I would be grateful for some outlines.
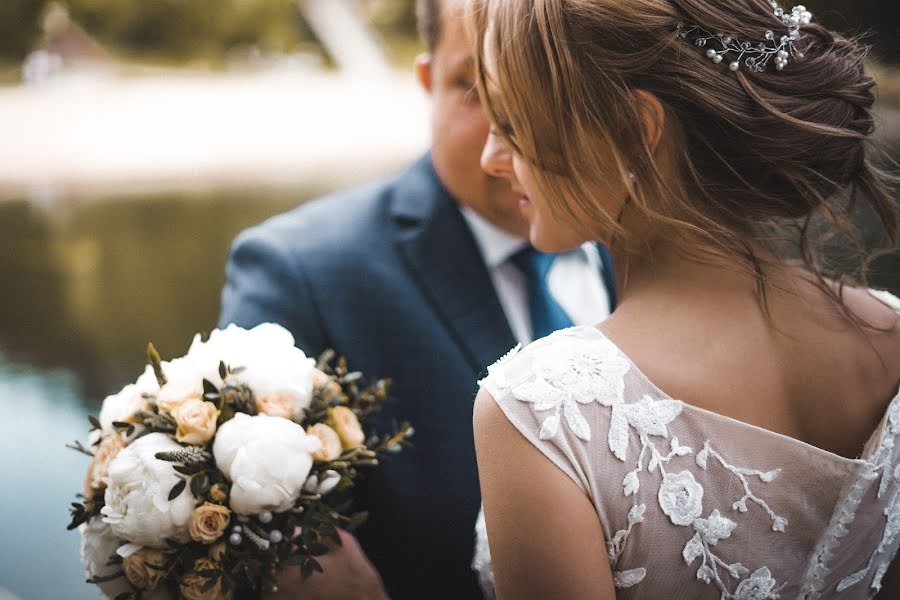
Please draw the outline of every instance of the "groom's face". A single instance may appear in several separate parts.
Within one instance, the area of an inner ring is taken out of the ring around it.
[[[519,209],[518,196],[513,193],[506,179],[487,174],[481,167],[480,158],[489,130],[489,123],[482,109],[475,85],[473,49],[465,30],[463,18],[463,2],[459,0],[444,0],[441,21],[441,33],[439,41],[431,54],[417,58],[417,75],[424,88],[430,94],[432,105],[432,154],[434,165],[439,177],[455,198],[462,204],[469,207],[496,226],[514,235],[524,238],[528,237],[529,225]]]

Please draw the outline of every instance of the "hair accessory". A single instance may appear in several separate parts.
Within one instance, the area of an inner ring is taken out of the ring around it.
[[[775,0],[769,0],[774,15],[780,19],[788,28],[787,34],[778,37],[770,30],[765,32],[765,40],[759,42],[741,41],[727,35],[711,33],[699,26],[678,22],[677,35],[685,39],[691,38],[697,46],[707,48],[705,55],[717,64],[730,57],[729,66],[730,71],[739,71],[741,60],[753,71],[763,72],[773,57],[776,70],[781,71],[792,58],[803,58],[803,54],[795,50],[794,43],[800,36],[800,26],[811,24],[812,14],[802,5],[793,7],[790,13],[786,13]]]

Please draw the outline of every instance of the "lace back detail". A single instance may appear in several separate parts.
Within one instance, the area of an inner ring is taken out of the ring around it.
[[[490,368],[481,385],[492,395],[514,426],[591,497],[604,529],[608,556],[617,589],[647,587],[642,597],[664,596],[675,571],[681,584],[698,586],[693,596],[741,600],[795,597],[818,598],[841,592],[848,598],[867,597],[876,592],[900,541],[900,472],[893,442],[900,433],[900,394],[893,403],[868,460],[851,461],[814,448],[798,441],[691,407],[664,394],[644,377],[618,347],[594,328],[576,327],[555,333],[522,349],[517,347]],[[870,501],[873,491],[880,521],[878,539],[866,542],[867,530],[853,537],[860,507]],[[473,563],[486,590],[493,585],[486,535],[479,522],[479,550]],[[865,548],[857,560],[841,560],[842,574],[834,570],[832,558],[841,553],[849,538]],[[815,497],[804,497],[811,468],[822,479],[808,489],[834,490],[831,498],[817,490]],[[900,309],[900,301],[892,296],[885,300]],[[794,530],[795,516],[804,528]],[[820,523],[818,530],[810,530],[810,523]]]

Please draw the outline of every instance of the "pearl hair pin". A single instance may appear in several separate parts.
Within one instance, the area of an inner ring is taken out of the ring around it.
[[[729,58],[728,66],[731,71],[739,71],[742,62],[753,71],[764,72],[770,61],[774,58],[774,64],[777,71],[782,71],[792,59],[803,58],[803,54],[795,51],[794,42],[800,37],[800,26],[811,24],[813,16],[803,5],[793,7],[790,13],[786,13],[775,0],[769,0],[774,15],[780,19],[787,28],[787,34],[776,37],[776,33],[770,30],[765,32],[765,40],[758,42],[741,41],[724,34],[713,34],[698,26],[678,22],[677,35],[684,39],[691,39],[698,47],[706,48],[705,55],[717,65]]]

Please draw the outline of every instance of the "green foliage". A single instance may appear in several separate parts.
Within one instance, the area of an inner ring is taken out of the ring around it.
[[[256,47],[265,52],[291,52],[313,38],[299,17],[295,2],[289,0],[67,0],[66,4],[74,21],[102,43],[126,54],[172,60],[188,60],[201,57],[216,61],[223,59],[229,50],[244,47]]]
[[[371,22],[374,26],[385,33],[413,37],[417,35],[416,11],[416,0],[370,0],[368,15]]]
[[[21,61],[34,46],[40,34],[40,22],[47,0],[0,0],[0,60]]]

